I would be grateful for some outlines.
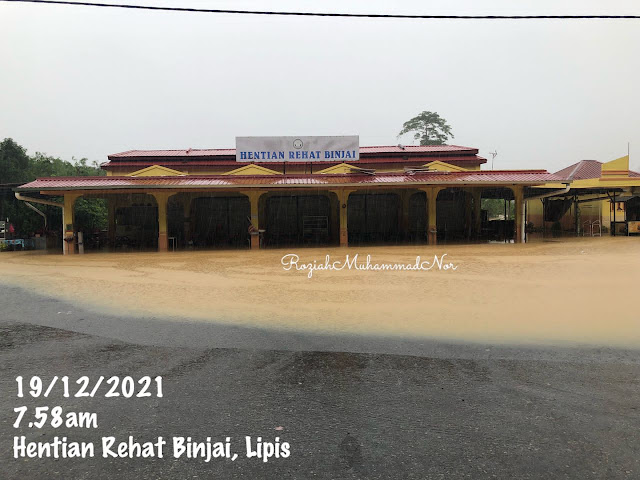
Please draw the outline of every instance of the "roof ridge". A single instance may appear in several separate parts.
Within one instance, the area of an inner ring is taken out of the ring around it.
[[[125,151],[113,153],[107,156],[113,156],[122,155],[127,153],[138,152],[150,153],[151,152],[177,152],[200,151],[231,151],[236,150],[235,147],[217,148],[197,148],[189,147],[191,148],[173,149],[130,149]],[[459,145],[446,144],[442,145],[403,145],[403,148],[413,148],[417,149],[424,148],[431,148],[435,149],[442,148],[445,152],[447,148],[452,148],[473,151],[477,151],[478,149],[474,147],[470,147]],[[360,145],[359,149],[374,149],[379,148],[400,149],[399,145]]]
[[[582,165],[584,161],[585,160],[580,160],[580,161],[576,163],[574,168],[571,172],[567,178],[569,180],[573,180],[573,178],[574,176]]]

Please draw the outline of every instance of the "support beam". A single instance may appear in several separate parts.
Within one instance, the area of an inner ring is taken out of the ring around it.
[[[515,199],[515,243],[524,243],[525,239],[524,230],[525,227],[524,222],[524,190],[522,186],[514,186],[512,189]]]
[[[191,210],[192,198],[190,194],[185,194],[182,199],[183,203],[183,228],[184,242],[186,246],[190,245],[191,239]]]
[[[409,213],[410,199],[413,192],[408,190],[401,190],[400,195],[401,201],[400,224],[399,226],[405,241],[409,241]]]
[[[62,219],[63,221],[63,254],[70,255],[75,254],[75,246],[76,242],[75,237],[74,214],[74,206],[76,201],[81,195],[74,193],[64,193],[64,202]]]
[[[339,231],[340,247],[348,247],[348,200],[349,194],[355,190],[339,189],[341,190],[332,190],[332,192],[336,194],[338,198],[339,218]]]
[[[116,215],[117,201],[117,197],[112,196],[107,198],[108,210],[108,241],[110,248],[115,248],[116,238]]]
[[[481,200],[482,190],[478,188],[474,188],[472,191],[473,200],[474,208],[474,214],[473,218],[474,232],[476,238],[480,237],[482,225],[481,206]]]
[[[254,234],[250,234],[250,246],[252,250],[260,248],[260,236],[259,232],[261,229],[259,221],[259,202],[261,195],[265,193],[265,191],[255,190],[248,190],[240,192],[249,198],[250,204],[250,215],[251,226]]]
[[[156,193],[152,193],[157,203],[158,215],[158,252],[168,252],[168,247],[167,210],[168,200],[174,193],[170,192],[158,192]]]
[[[445,187],[430,187],[430,188],[421,189],[426,192],[427,198],[427,209],[428,225],[427,229],[428,237],[428,243],[431,245],[437,245],[437,199],[438,193]]]
[[[611,234],[612,236],[616,236],[616,205],[617,207],[616,200],[616,193],[614,190],[613,195],[613,199],[611,205],[612,205],[613,215],[613,223],[610,222],[610,226]]]
[[[473,202],[473,193],[472,189],[466,188],[462,190],[464,192],[465,218],[465,232],[467,237],[467,241],[470,241],[473,235],[474,226],[473,219],[473,208],[472,210]]]
[[[581,215],[580,208],[578,203],[578,199],[577,195],[574,195],[573,201],[574,213],[574,228],[576,236],[580,236],[581,230]]]

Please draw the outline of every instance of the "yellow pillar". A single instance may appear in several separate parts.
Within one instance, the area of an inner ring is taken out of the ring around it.
[[[426,192],[427,197],[428,237],[428,243],[431,245],[437,245],[437,195],[444,187],[432,187],[422,189]]]
[[[516,228],[515,236],[515,243],[522,243],[525,241],[524,230],[524,192],[523,187],[519,186],[514,186],[512,190],[513,190],[515,199],[515,230]]]
[[[73,193],[68,193],[64,195],[63,219],[63,254],[68,254],[70,255],[75,253],[75,243],[76,243],[74,235],[74,206],[75,202],[81,195]]]
[[[158,213],[158,252],[168,252],[168,240],[167,217],[167,206],[169,197],[174,194],[171,192],[160,192],[156,193],[152,193],[157,203]]]
[[[355,190],[340,189],[331,191],[336,194],[338,198],[339,216],[339,231],[340,247],[348,247],[348,200],[349,194]]]
[[[251,249],[260,249],[260,237],[259,232],[260,228],[259,219],[259,201],[262,194],[266,192],[263,191],[255,190],[250,190],[241,192],[249,198],[250,204],[250,216],[251,224],[255,233],[250,235],[250,243]]]

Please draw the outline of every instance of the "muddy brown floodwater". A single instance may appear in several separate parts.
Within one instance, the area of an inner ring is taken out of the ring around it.
[[[492,343],[586,344],[640,347],[640,239],[631,237],[605,237],[538,242],[520,245],[509,244],[433,246],[400,246],[357,248],[299,248],[253,251],[189,251],[169,253],[98,253],[68,256],[22,252],[0,253],[0,282],[20,286],[107,313],[185,317],[202,321],[322,333],[346,333],[437,338]],[[300,262],[323,262],[328,253],[334,261],[358,254],[361,261],[370,254],[373,263],[415,263],[417,254],[427,261],[446,253],[446,259],[459,267],[454,271],[316,271],[310,279],[306,272],[284,271],[280,258],[289,253],[299,254]]]

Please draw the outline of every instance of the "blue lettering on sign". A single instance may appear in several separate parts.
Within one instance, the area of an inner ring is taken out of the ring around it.
[[[318,150],[314,151],[298,150],[289,152],[281,151],[240,151],[239,156],[241,160],[284,160],[288,158],[290,160],[318,160],[323,158],[328,160],[335,159],[357,159],[357,150]]]

